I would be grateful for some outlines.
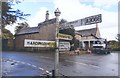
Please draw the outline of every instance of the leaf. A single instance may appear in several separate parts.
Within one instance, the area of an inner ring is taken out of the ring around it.
[[[11,1],[9,2],[2,2],[2,16],[1,14],[2,18],[2,27],[5,27],[7,25],[13,24],[18,20],[26,20],[26,16],[30,16],[30,14],[23,14],[25,13],[20,11],[22,10],[16,9],[18,10],[13,10],[13,8],[11,6],[15,5],[13,3],[15,2]],[[18,3],[22,3],[20,2],[22,1],[16,0],[17,5]]]

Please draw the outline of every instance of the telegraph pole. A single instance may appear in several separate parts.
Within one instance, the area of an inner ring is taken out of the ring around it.
[[[59,30],[59,17],[61,13],[58,8],[57,8],[54,13],[56,17],[56,25],[55,23],[56,27],[56,31],[55,36],[56,42],[56,46],[55,59],[55,76],[59,76],[59,40],[58,36]]]

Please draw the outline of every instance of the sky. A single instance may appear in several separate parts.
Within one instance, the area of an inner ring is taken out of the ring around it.
[[[99,14],[102,14],[102,22],[98,24],[98,25],[100,32],[102,38],[106,38],[108,40],[115,40],[115,38],[118,32],[118,0],[23,0],[22,3],[12,6],[14,10],[19,9],[25,13],[31,14],[32,15],[26,18],[27,20],[26,22],[31,26],[29,27],[34,27],[38,25],[38,23],[45,21],[45,14],[48,9],[49,11],[49,17],[50,19],[55,18],[54,12],[58,7],[61,12],[60,19],[65,19],[69,22],[80,19],[91,16]],[[88,25],[75,27],[76,30],[79,30],[93,28],[97,25],[93,24],[92,25]],[[15,23],[13,26],[8,26],[5,28],[9,29],[14,35],[14,29],[16,25]],[[23,21],[17,21],[20,22],[25,22]]]

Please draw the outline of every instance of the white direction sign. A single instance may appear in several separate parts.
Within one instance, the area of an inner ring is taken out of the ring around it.
[[[55,46],[55,41],[49,41],[41,40],[37,40],[25,39],[24,42],[24,47],[49,47],[54,48]]]
[[[88,17],[81,19],[70,22],[63,24],[63,28],[64,26],[68,28],[72,26],[75,27],[84,25],[88,25],[92,24],[101,23],[102,21],[102,16],[103,15],[100,14],[96,15]]]
[[[59,42],[59,51],[69,51],[70,49],[70,42]]]

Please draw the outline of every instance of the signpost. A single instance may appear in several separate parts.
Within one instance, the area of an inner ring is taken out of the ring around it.
[[[99,14],[97,15],[96,15],[88,17],[81,19],[66,23],[62,24],[64,26],[61,26],[61,29],[67,28],[71,27],[69,28],[74,27],[86,25],[95,24],[103,22],[102,21],[102,17],[101,16],[103,15]],[[59,42],[59,37],[62,36],[63,37],[64,36],[66,39],[66,36],[63,35],[64,34],[59,34],[59,27],[60,29],[59,24],[59,17],[61,12],[60,12],[58,8],[56,8],[58,9],[54,12],[56,17],[56,37],[55,35],[56,42],[56,46],[55,59],[55,76],[59,76],[59,46],[60,46],[64,46],[62,44],[60,45]],[[68,42],[67,45],[68,46],[69,46]],[[67,37],[71,37],[69,36],[67,36]]]
[[[59,32],[59,17],[61,13],[58,8],[57,8],[54,13],[55,13],[56,19],[56,33],[55,34],[56,46],[55,59],[55,76],[58,77],[59,75],[59,40],[58,36]]]

